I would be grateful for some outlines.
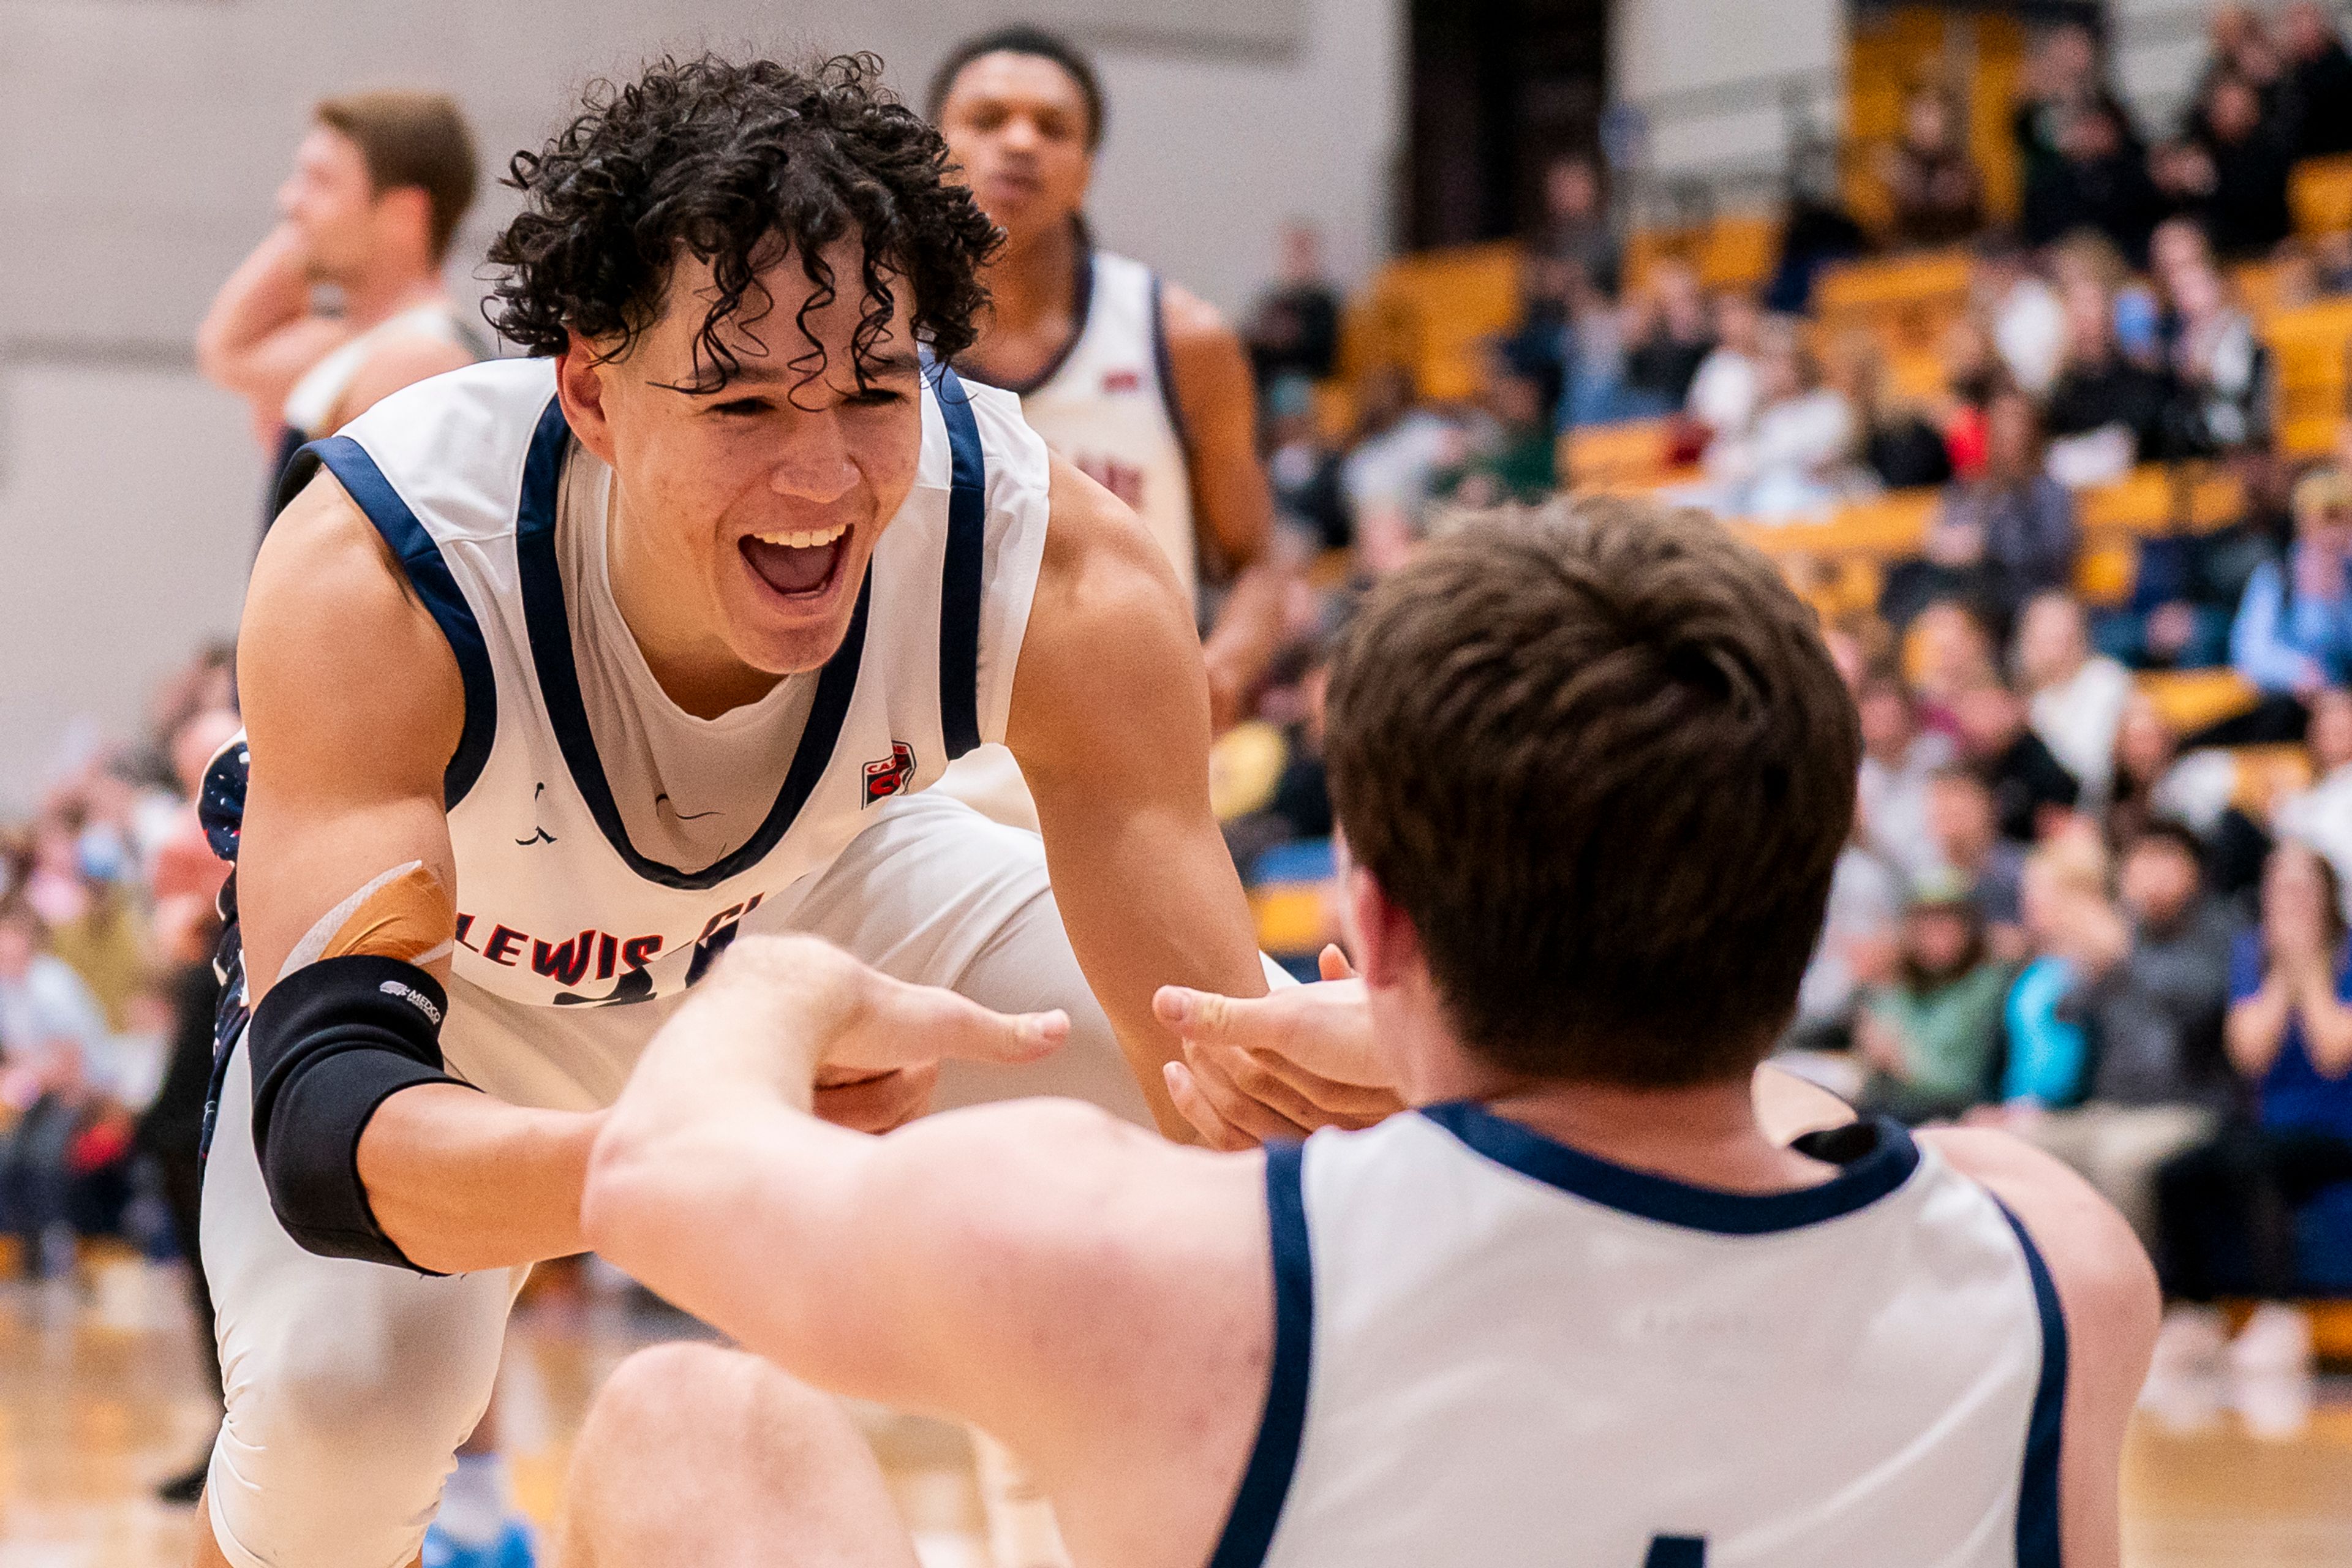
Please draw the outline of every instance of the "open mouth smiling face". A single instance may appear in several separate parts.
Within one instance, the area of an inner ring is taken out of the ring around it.
[[[762,268],[733,312],[708,320],[720,294],[708,266],[688,256],[678,260],[663,312],[621,359],[565,369],[566,411],[582,439],[614,467],[616,500],[612,563],[615,597],[658,678],[666,662],[691,668],[696,684],[727,683],[726,669],[772,676],[820,668],[842,644],[879,535],[912,488],[921,441],[921,366],[907,321],[903,282],[887,319],[868,321],[874,301],[858,284],[866,261],[855,235],[818,253],[837,287],[812,280],[799,253],[787,251]]]

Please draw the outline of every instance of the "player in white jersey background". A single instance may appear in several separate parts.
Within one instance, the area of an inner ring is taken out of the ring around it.
[[[277,199],[280,220],[222,285],[198,331],[198,361],[206,378],[247,401],[257,439],[270,455],[268,494],[297,447],[333,432],[394,390],[480,358],[481,350],[447,292],[442,271],[450,242],[476,195],[477,163],[474,138],[455,101],[437,92],[385,89],[353,93],[320,102]],[[321,290],[331,292],[332,311],[321,308]]]
[[[1373,590],[1334,657],[1328,728],[1345,932],[1363,975],[1250,1002],[1163,992],[1161,1014],[1202,1025],[1196,1068],[1239,1037],[1215,1017],[1255,1017],[1255,1071],[1393,1088],[1414,1108],[1370,1128],[1252,1147],[1266,1110],[1202,1075],[1181,1096],[1226,1155],[1177,1150],[1066,1101],[990,1107],[857,1141],[806,1115],[814,1062],[933,1030],[941,1041],[1017,1040],[1042,1026],[887,981],[804,939],[741,944],[646,1051],[595,1148],[584,1207],[598,1248],[739,1338],[745,1351],[669,1346],[616,1373],[576,1446],[559,1562],[822,1563],[838,1568],[909,1568],[916,1559],[874,1456],[829,1392],[964,1416],[1009,1444],[1060,1511],[1076,1563],[1103,1568],[2116,1568],[2121,1446],[2156,1331],[2157,1287],[2128,1226],[2075,1174],[2005,1133],[1869,1121],[1762,1063],[1790,1016],[1853,811],[1860,725],[1814,618],[1764,557],[1698,513],[1601,500],[1464,524]]]
[[[1278,638],[1278,582],[1271,571],[1273,501],[1256,450],[1255,389],[1244,345],[1214,307],[1138,261],[1095,247],[1083,213],[1108,111],[1092,64],[1067,41],[1037,28],[1015,26],[969,38],[950,51],[930,87],[930,113],[977,202],[1006,237],[983,275],[992,299],[976,342],[957,362],[967,375],[1021,395],[1024,416],[1052,447],[1127,501],[1167,554],[1189,595],[1198,592],[1203,564],[1231,584],[1203,643],[1218,729],[1238,718]]]
[[[945,170],[937,134],[877,88],[869,60],[797,68],[697,58],[593,89],[571,125],[516,164],[527,206],[494,245],[499,329],[532,354],[452,372],[397,393],[310,454],[257,565],[238,649],[249,749],[226,752],[207,783],[207,828],[236,854],[236,998],[218,1069],[202,1226],[230,1394],[197,1560],[243,1568],[394,1568],[414,1553],[454,1449],[488,1402],[511,1293],[530,1261],[581,1251],[579,1183],[604,1109],[647,1038],[740,932],[814,929],[895,971],[1116,1035],[1168,1128],[1180,1130],[1161,1069],[1178,1050],[1150,996],[1170,977],[1251,995],[1265,984],[1244,898],[1207,804],[1208,701],[1198,644],[1172,574],[1117,498],[1045,450],[1008,394],[964,384],[940,363],[968,344],[992,229]],[[821,1100],[838,1122],[878,1131],[922,1110],[935,1045],[837,1060]],[[1011,746],[1037,795],[1043,842],[926,791],[950,758],[990,739]],[[1027,1058],[1044,1043],[1032,1036],[969,1047]]]

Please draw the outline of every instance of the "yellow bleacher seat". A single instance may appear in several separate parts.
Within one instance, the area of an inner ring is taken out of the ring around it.
[[[2137,684],[2169,724],[2180,731],[2189,731],[2251,710],[2260,699],[2258,691],[2233,670],[2224,669],[2149,672],[2137,676]]]
[[[1626,247],[1624,281],[1632,289],[1645,288],[1654,265],[1666,256],[1680,258],[1691,267],[1702,285],[1709,289],[1756,289],[1770,276],[1780,255],[1781,224],[1778,216],[1759,212],[1719,215],[1706,225],[1694,227],[1639,229],[1633,234]]]
[[[2127,604],[2136,583],[2137,553],[2130,542],[2110,541],[2087,544],[2081,552],[2077,562],[2074,585],[2077,596],[2095,608],[2113,608]]]
[[[2118,481],[2081,491],[2077,500],[2077,523],[2084,533],[2162,534],[2184,524],[2188,531],[2207,532],[2237,521],[2243,513],[2243,487],[2233,478],[2216,471],[2184,477],[2159,465],[2144,465]]]
[[[1827,559],[1860,557],[1885,560],[1917,554],[1937,507],[1938,491],[1929,489],[1894,492],[1840,509],[1822,520],[1769,523],[1731,520],[1731,530],[1770,556],[1803,554]]]
[[[2309,235],[2352,227],[2352,153],[2304,160],[2295,165],[2290,177],[2289,198],[2298,233]]]
[[[2231,749],[2234,775],[2231,805],[2258,821],[2265,821],[2280,795],[2307,787],[2313,781],[2312,763],[2307,752],[2300,744],[2246,745]]]
[[[1560,436],[1557,461],[1567,483],[1582,488],[1640,487],[1655,481],[1667,469],[1669,422],[1662,418],[1573,427]]]
[[[1282,884],[1254,890],[1249,895],[1260,948],[1279,957],[1315,952],[1336,934],[1336,923],[1321,884]]]

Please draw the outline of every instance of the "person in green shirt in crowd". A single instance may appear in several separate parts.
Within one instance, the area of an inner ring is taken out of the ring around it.
[[[1871,994],[1857,1020],[1854,1039],[1870,1072],[1861,1096],[1863,1107],[1911,1124],[1956,1117],[1986,1099],[2011,969],[1988,953],[1983,921],[1962,878],[1939,870],[1923,877],[1913,890],[1905,913],[1898,979]]]

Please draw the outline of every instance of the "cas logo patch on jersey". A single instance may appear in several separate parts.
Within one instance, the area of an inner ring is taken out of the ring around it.
[[[862,805],[869,805],[888,797],[910,792],[917,765],[915,755],[910,746],[904,742],[893,742],[891,757],[864,763],[864,794]]]
[[[1142,374],[1139,370],[1129,368],[1106,371],[1102,379],[1102,390],[1105,395],[1131,394],[1142,390]]]

